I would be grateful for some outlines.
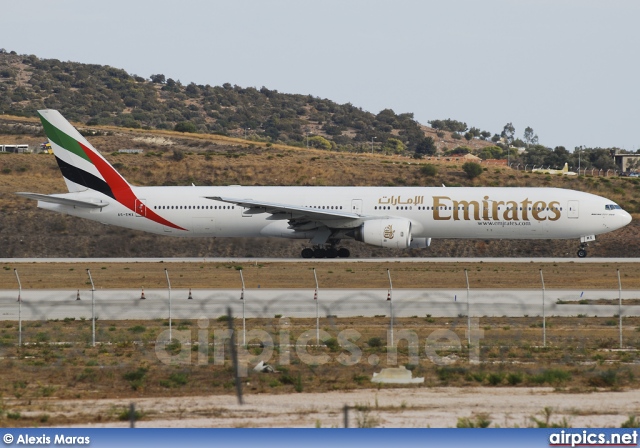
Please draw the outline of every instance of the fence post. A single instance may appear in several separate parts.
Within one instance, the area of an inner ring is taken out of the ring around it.
[[[313,271],[316,288],[315,287],[314,297],[316,308],[316,337],[318,347],[320,345],[319,332],[319,308],[318,293],[319,287],[315,268],[313,268]]]
[[[618,313],[619,317],[619,346],[621,350],[623,346],[622,320],[622,302],[621,293],[622,289],[619,269],[617,269],[617,273],[619,288],[619,309]]]
[[[169,343],[171,343],[172,339],[172,326],[171,305],[171,286],[168,273],[168,271],[165,267],[165,273],[168,287],[168,291],[169,313]]]
[[[245,284],[243,274],[243,270],[241,269],[238,271],[240,272],[241,282],[242,286],[240,299],[242,302],[242,312],[243,334],[243,341],[242,345],[246,347],[246,331],[245,310],[245,299],[244,295],[245,291]]]
[[[470,310],[470,304],[469,300],[470,292],[470,287],[468,277],[468,273],[467,269],[464,270],[465,274],[466,283],[467,291],[466,299],[467,309],[467,318],[468,332],[467,330],[468,336],[468,347],[472,346],[471,345],[471,331]]]
[[[545,287],[542,269],[540,269],[540,274],[542,286],[542,305],[543,327],[543,347],[546,347],[546,324],[545,303]]]
[[[22,329],[21,308],[21,284],[17,270],[17,269],[14,268],[14,272],[19,286],[18,301],[19,333],[19,342],[18,346],[21,347],[22,339]]]
[[[91,293],[92,315],[92,345],[94,348],[96,344],[95,331],[95,313],[94,296],[95,288],[93,280],[89,269],[87,269],[87,273],[89,277],[92,286]]]
[[[132,401],[132,403],[130,403],[129,411],[130,427],[131,428],[135,428],[135,405]]]
[[[236,389],[238,404],[243,405],[242,389],[242,385],[241,380],[239,373],[239,367],[237,351],[235,341],[235,336],[234,329],[232,312],[230,307],[227,308],[228,327],[230,331],[231,336],[229,342],[232,361],[234,372]]]
[[[344,424],[344,428],[349,428],[349,406],[345,404],[343,408],[343,414]]]

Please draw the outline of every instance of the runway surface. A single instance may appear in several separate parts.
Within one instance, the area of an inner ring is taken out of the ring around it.
[[[346,258],[324,259],[280,258],[0,258],[0,263],[4,264],[21,263],[162,263],[190,263],[199,262],[222,263],[265,263],[288,262],[339,263],[437,263],[520,263],[640,263],[640,258],[503,258],[419,258],[407,257],[405,258]]]
[[[469,291],[469,302],[466,289],[398,289],[393,291],[391,301],[387,300],[388,289],[353,290],[324,289],[319,291],[317,303],[320,317],[390,316],[392,306],[394,317],[410,317],[414,316],[453,317],[468,314],[473,317],[493,316],[502,317],[542,316],[543,312],[543,291],[539,290],[473,289]],[[78,291],[27,290],[22,292],[22,301],[17,303],[17,290],[0,290],[0,320],[17,320],[19,311],[23,320],[39,320],[73,318],[91,318],[91,291],[80,290],[81,300],[76,300]],[[153,319],[169,317],[169,293],[167,289],[144,290],[146,300],[141,300],[141,290],[96,290],[94,294],[95,314],[99,320]],[[317,315],[313,289],[251,289],[244,292],[245,317],[273,318],[277,316],[300,318],[313,318]],[[546,316],[575,316],[579,315],[609,317],[618,314],[618,290],[545,290],[544,295],[544,312]],[[239,290],[192,290],[192,300],[188,300],[189,290],[171,290],[171,316],[175,319],[215,319],[224,314],[229,306],[235,316],[242,316],[243,303]],[[614,303],[609,305],[581,304],[557,304],[558,299],[566,301],[613,299]],[[622,316],[640,316],[640,305],[622,305]],[[622,290],[622,299],[640,299],[640,290]]]

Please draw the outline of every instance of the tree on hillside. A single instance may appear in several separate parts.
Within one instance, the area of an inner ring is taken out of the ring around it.
[[[489,159],[500,159],[505,158],[505,152],[502,147],[496,146],[489,146],[481,149],[477,154],[477,156],[484,160]]]
[[[532,145],[523,153],[522,158],[522,163],[531,167],[535,166],[539,168],[544,164],[551,151],[550,149],[542,145]]]
[[[389,153],[396,154],[400,154],[404,152],[406,148],[403,142],[398,139],[394,138],[389,138],[384,144],[382,150]]]
[[[464,155],[469,154],[472,152],[471,148],[464,146],[458,146],[454,148],[453,149],[446,152],[446,155]]]
[[[471,127],[468,132],[470,134],[474,137],[480,137],[482,133],[479,128],[473,127]]]
[[[564,164],[570,161],[571,154],[564,146],[559,146],[555,148],[550,153],[545,159],[544,163],[548,166],[555,168],[563,168]]]
[[[534,144],[534,145],[538,143],[538,136],[534,134],[534,130],[530,127],[527,127],[524,132],[524,140],[528,146],[529,145]]]
[[[151,82],[154,83],[164,84],[165,82],[165,75],[161,74],[150,75]]]
[[[463,172],[464,171],[469,179],[473,179],[481,175],[483,171],[483,169],[481,165],[477,163],[473,162],[467,162],[462,165]]]
[[[420,140],[416,146],[415,153],[418,158],[425,156],[432,155],[436,154],[437,148],[434,139],[431,137],[426,137]]]
[[[433,120],[427,122],[435,129],[442,130],[452,132],[466,132],[467,128],[467,124],[466,123],[451,119],[445,119],[443,120]]]
[[[581,166],[584,168],[590,167],[604,170],[617,168],[611,156],[611,150],[606,148],[584,148],[581,152]],[[577,158],[574,151],[574,165],[578,165],[575,161]]]
[[[328,150],[332,148],[331,142],[321,136],[312,136],[308,138],[309,146],[315,148]]]
[[[180,122],[175,125],[174,130],[178,132],[184,132],[193,133],[197,132],[197,128],[195,124],[191,122],[186,122],[182,121],[184,122]]]
[[[515,129],[512,123],[510,122],[505,125],[501,134],[501,137],[505,138],[506,142],[506,143],[510,145],[513,141],[515,136]]]

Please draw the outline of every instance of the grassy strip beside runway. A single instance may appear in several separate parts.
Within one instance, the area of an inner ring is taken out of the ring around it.
[[[241,362],[247,366],[247,376],[243,383],[245,395],[280,394],[355,390],[376,387],[382,388],[483,387],[488,389],[506,387],[553,387],[556,391],[573,393],[635,389],[640,386],[640,366],[637,348],[640,344],[640,317],[624,318],[625,350],[618,350],[616,320],[600,317],[548,318],[547,323],[547,347],[542,347],[541,319],[537,317],[509,318],[479,318],[477,326],[479,347],[478,362],[468,362],[471,352],[466,345],[466,318],[435,318],[427,316],[398,319],[395,326],[397,350],[387,348],[388,317],[322,319],[323,345],[315,345],[315,319],[291,319],[275,317],[247,320],[248,347],[240,347]],[[84,400],[124,399],[134,401],[154,397],[181,397],[234,394],[233,370],[224,347],[227,322],[221,315],[208,321],[175,320],[172,343],[157,343],[167,338],[167,320],[123,321],[97,321],[97,347],[91,347],[91,325],[89,320],[62,319],[24,323],[23,348],[17,347],[17,322],[3,322],[0,332],[0,390],[4,399],[0,422],[12,426],[98,424],[118,422],[127,410],[118,408],[96,412],[82,412]],[[416,377],[425,377],[425,384],[405,386],[371,384],[372,374],[382,368],[404,366]],[[145,408],[142,419],[195,417],[161,408]],[[280,373],[256,373],[251,370],[261,357]],[[61,400],[74,400],[75,406],[57,405]],[[351,347],[340,339],[350,331]],[[198,417],[213,419],[220,417],[213,412]],[[438,347],[428,347],[434,338],[443,343]],[[415,334],[415,348],[407,342]],[[400,341],[400,332],[409,337]]]
[[[634,262],[576,263],[529,263],[479,262],[439,263],[435,261],[419,263],[386,262],[374,263],[344,263],[284,262],[222,263],[218,262],[98,263],[4,263],[0,272],[0,290],[18,288],[13,269],[18,270],[24,289],[91,289],[86,269],[90,269],[97,289],[136,288],[165,288],[167,284],[164,269],[168,269],[173,289],[199,288],[232,289],[241,287],[239,269],[243,270],[246,288],[315,288],[312,269],[316,269],[320,288],[388,288],[387,268],[391,271],[394,288],[466,288],[464,269],[468,271],[470,288],[536,289],[541,287],[539,271],[543,270],[546,287],[552,289],[618,289],[616,269],[620,270],[622,284],[624,289],[640,289],[640,270]]]

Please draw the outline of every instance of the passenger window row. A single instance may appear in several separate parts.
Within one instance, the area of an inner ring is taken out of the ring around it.
[[[169,209],[176,209],[199,210],[222,210],[235,209],[235,206],[230,205],[216,206],[218,205],[196,206],[190,206],[192,205],[186,206],[166,206],[153,206],[153,209],[158,209],[162,210]]]

